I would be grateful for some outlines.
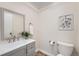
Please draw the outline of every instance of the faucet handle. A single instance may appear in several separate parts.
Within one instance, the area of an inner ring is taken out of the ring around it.
[[[13,42],[15,42],[16,38],[15,34],[13,37]]]
[[[11,37],[8,37],[7,39],[9,44],[11,41]]]

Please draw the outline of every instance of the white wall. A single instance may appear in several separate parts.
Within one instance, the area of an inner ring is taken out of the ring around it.
[[[77,51],[77,52],[79,56],[79,3],[77,3],[76,9],[77,9],[76,13],[77,11],[76,15],[77,13],[77,18],[76,16],[77,20],[77,38],[75,42],[75,47]]]
[[[14,3],[9,2],[11,3],[7,2],[6,3],[4,2],[5,3],[1,2],[0,5],[0,7],[6,8],[15,12],[21,13],[21,14],[25,15],[25,27],[26,31],[29,31],[29,26],[28,25],[30,21],[33,23],[34,29],[34,39],[38,42],[37,40],[39,40],[38,36],[40,36],[36,34],[39,32],[38,28],[38,24],[37,20],[38,22],[38,17],[37,12],[30,7],[23,3],[18,3],[14,2]],[[37,42],[36,45],[38,45]],[[37,47],[38,49],[38,46]]]
[[[75,44],[77,37],[76,39],[77,35],[77,32],[76,34],[77,28],[77,13],[76,15],[77,11],[76,13],[77,9],[77,6],[76,8],[77,4],[75,3],[59,3],[55,4],[54,5],[52,4],[49,8],[45,10],[40,13],[40,20],[41,24],[40,25],[41,29],[40,27],[41,33],[40,48],[42,50],[48,53],[55,54],[56,54],[56,49],[54,48],[55,49],[51,48],[51,46],[49,44],[49,40],[56,41],[60,41],[58,40],[68,42]],[[58,23],[59,19],[58,20],[59,16],[65,15],[69,14],[73,14],[74,16],[74,30],[72,31],[59,31],[58,27]]]

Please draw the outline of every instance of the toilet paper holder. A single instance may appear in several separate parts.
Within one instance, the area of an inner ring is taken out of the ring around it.
[[[56,44],[56,42],[55,41],[51,41],[50,39],[49,44]]]

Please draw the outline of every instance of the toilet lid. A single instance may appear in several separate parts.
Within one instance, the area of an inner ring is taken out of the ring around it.
[[[65,55],[59,54],[56,56],[63,56]]]

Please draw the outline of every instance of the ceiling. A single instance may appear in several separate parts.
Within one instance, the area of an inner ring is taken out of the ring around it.
[[[53,3],[54,2],[30,2],[31,5],[38,9],[40,9],[45,7]]]

